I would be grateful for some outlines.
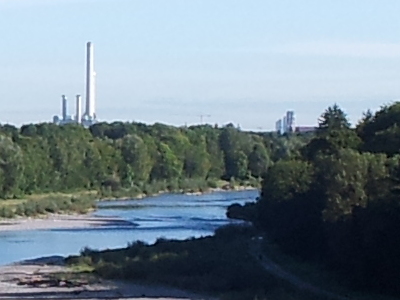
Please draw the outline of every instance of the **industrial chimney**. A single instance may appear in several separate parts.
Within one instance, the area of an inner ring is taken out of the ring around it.
[[[64,122],[67,118],[67,99],[65,95],[62,95],[62,120],[64,120]]]
[[[91,120],[95,119],[95,83],[94,60],[94,48],[91,42],[87,42],[87,62],[86,69],[87,67],[86,74],[86,108],[85,115],[87,119]]]
[[[81,97],[82,96],[78,95],[76,97],[76,121],[77,123],[81,123],[82,113],[82,102]]]

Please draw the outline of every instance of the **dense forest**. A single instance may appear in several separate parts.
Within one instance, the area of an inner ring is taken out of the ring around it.
[[[293,151],[310,139],[304,135],[295,139],[287,136],[279,137],[273,134],[261,134],[241,131],[230,124],[221,128],[209,125],[179,128],[160,124],[148,125],[137,123],[127,123],[117,122],[112,124],[98,123],[87,129],[77,125],[56,126],[48,123],[23,126],[19,129],[9,125],[0,127],[0,197],[4,199],[18,198],[28,194],[83,190],[110,190],[127,189],[147,194],[151,187],[161,190],[175,190],[191,180],[212,185],[218,179],[230,180],[257,179],[264,174],[272,162],[293,155]]]
[[[382,107],[377,113],[366,112],[356,128],[352,128],[344,112],[336,105],[329,108],[322,114],[316,134],[309,142],[289,157],[281,159],[270,165],[263,179],[261,196],[255,204],[242,211],[243,216],[250,217],[258,227],[265,232],[269,240],[274,241],[286,252],[297,257],[319,263],[339,272],[341,276],[354,286],[361,288],[372,288],[381,292],[391,292],[397,295],[400,291],[400,236],[398,232],[400,225],[400,102]],[[232,208],[231,213],[239,214]]]

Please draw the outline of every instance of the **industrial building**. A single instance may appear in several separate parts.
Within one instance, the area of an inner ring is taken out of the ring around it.
[[[316,128],[315,126],[295,126],[295,115],[294,111],[287,111],[283,118],[276,121],[275,126],[275,131],[279,134],[283,134],[293,132],[298,133],[302,133],[313,132],[317,129]]]
[[[89,127],[97,122],[97,119],[95,111],[95,92],[96,88],[95,83],[95,78],[96,74],[94,70],[94,47],[92,43],[88,41],[86,49],[86,100],[85,111],[82,115],[82,100],[80,95],[76,95],[76,112],[74,116],[68,115],[68,101],[65,95],[62,96],[62,107],[61,109],[62,113],[61,117],[57,115],[53,117],[53,121],[55,124],[62,125],[73,123],[81,124],[86,127]]]
[[[282,121],[280,118],[277,122],[276,120],[275,128],[277,133],[280,134],[281,134],[282,128]]]
[[[282,134],[286,133],[293,132],[295,128],[295,116],[294,111],[287,111],[284,117],[276,122],[276,131],[278,134]]]

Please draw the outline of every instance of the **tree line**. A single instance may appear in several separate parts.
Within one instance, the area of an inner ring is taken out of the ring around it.
[[[233,178],[239,180],[251,178],[258,178],[264,174],[273,161],[290,155],[299,143],[303,144],[308,137],[279,137],[273,134],[261,134],[242,131],[230,124],[222,127],[208,125],[188,127],[174,127],[161,124],[147,125],[139,123],[98,123],[86,129],[81,126],[72,124],[61,126],[47,123],[23,125],[20,129],[6,124],[0,127],[0,198],[6,199],[22,197],[27,194],[92,189],[106,189],[117,190],[122,188],[145,192],[156,184],[161,189],[173,189],[184,184],[190,179],[205,182],[220,179],[229,180]]]
[[[269,239],[278,244],[284,251],[301,258],[321,263],[330,268],[337,271],[356,287],[373,288],[381,292],[391,292],[398,295],[400,288],[400,236],[398,232],[400,225],[400,102],[381,107],[375,114],[368,110],[355,128],[351,127],[344,111],[335,105],[327,109],[319,120],[319,126],[315,136],[295,153],[270,165],[263,179],[261,195],[254,207],[248,206],[247,215],[242,211],[235,211],[252,219],[257,226],[265,231]],[[231,213],[238,209],[236,206]]]

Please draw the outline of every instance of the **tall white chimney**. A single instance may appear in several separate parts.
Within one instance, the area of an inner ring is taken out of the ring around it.
[[[67,118],[67,99],[65,95],[62,95],[62,119],[65,121]]]
[[[82,96],[78,95],[76,97],[76,121],[77,123],[81,123],[82,113],[82,102],[81,97]]]
[[[95,117],[95,83],[94,60],[94,48],[91,42],[87,42],[87,64],[86,69],[87,67],[86,80],[86,108],[85,115],[90,119],[94,119]]]

